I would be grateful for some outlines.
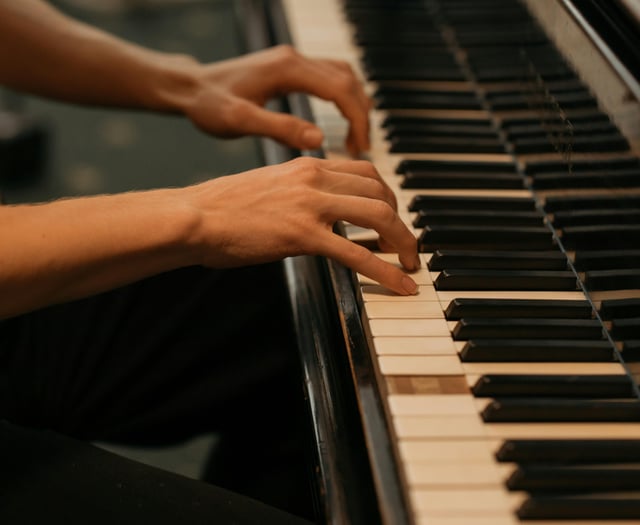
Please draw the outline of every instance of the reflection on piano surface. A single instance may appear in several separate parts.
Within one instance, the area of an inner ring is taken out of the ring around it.
[[[640,403],[638,386],[640,347],[640,114],[636,88],[625,61],[615,73],[572,22],[582,4],[604,4],[626,14],[623,2],[480,0],[351,0],[322,2],[291,0],[283,2],[293,43],[306,53],[347,59],[360,72],[375,100],[372,160],[395,191],[403,218],[416,232],[425,267],[416,274],[421,293],[412,297],[395,297],[360,275],[354,279],[353,305],[347,305],[339,271],[329,266],[339,308],[353,308],[362,325],[353,328],[348,313],[340,312],[377,502],[379,522],[441,525],[540,523],[640,523]],[[343,121],[330,105],[316,100],[310,102],[314,118],[328,133],[327,156],[341,156]],[[357,513],[349,517],[324,505],[325,518],[332,523],[368,522]],[[345,235],[367,243],[369,234],[345,224]],[[323,480],[326,493],[341,474],[324,468],[335,479]],[[360,330],[367,349],[357,348]],[[378,399],[380,415],[370,406]]]

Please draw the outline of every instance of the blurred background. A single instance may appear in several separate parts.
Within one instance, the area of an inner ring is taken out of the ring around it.
[[[210,178],[251,169],[260,164],[258,142],[252,138],[221,140],[206,136],[182,117],[153,115],[141,112],[81,107],[25,96],[0,88],[0,165],[0,174],[0,193],[5,203],[41,202],[64,197],[186,185]],[[243,39],[232,0],[54,0],[54,4],[66,13],[134,42],[159,50],[191,54],[201,61],[216,61],[243,53]],[[196,479],[216,438],[212,435],[205,435],[175,446],[160,448],[142,448],[99,445],[128,457]]]

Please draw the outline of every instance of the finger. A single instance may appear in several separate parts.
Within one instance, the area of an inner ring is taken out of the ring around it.
[[[418,287],[414,280],[399,268],[387,262],[383,261],[367,249],[352,242],[339,235],[326,231],[326,240],[323,241],[324,235],[319,239],[323,245],[323,254],[335,260],[359,273],[372,279],[389,289],[401,295],[412,295],[418,293]]]
[[[270,111],[248,101],[240,100],[237,104],[235,115],[237,119],[236,129],[244,134],[270,137],[288,146],[298,149],[316,149],[321,147],[324,136],[321,129],[309,122],[288,114]]]
[[[350,122],[350,131],[355,149],[359,152],[369,150],[369,119],[370,99],[365,95],[361,84],[351,70],[336,67],[325,60],[299,57],[294,67],[288,68],[287,74],[283,81],[283,87],[289,91],[293,90],[300,90],[319,97],[325,100],[333,101],[343,115]]]
[[[414,271],[420,267],[417,249],[417,240],[412,233],[389,204],[381,200],[352,196],[333,196],[329,199],[318,203],[318,210],[323,210],[323,220],[330,224],[338,220],[345,220],[355,225],[375,230],[398,254],[401,264],[408,270]]]
[[[393,209],[397,211],[397,199],[395,194],[382,177],[376,168],[371,162],[359,160],[338,159],[338,160],[325,161],[327,164],[323,167],[332,171],[340,172],[344,174],[356,174],[360,176],[374,179],[384,186],[385,193],[385,200],[391,204]]]

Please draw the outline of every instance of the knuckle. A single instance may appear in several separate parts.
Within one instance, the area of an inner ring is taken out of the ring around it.
[[[396,214],[392,206],[388,202],[381,200],[374,200],[372,203],[372,212],[373,216],[383,223],[387,223],[395,220]]]
[[[291,45],[285,44],[281,44],[273,48],[273,53],[276,60],[281,64],[289,64],[299,59],[300,55]]]

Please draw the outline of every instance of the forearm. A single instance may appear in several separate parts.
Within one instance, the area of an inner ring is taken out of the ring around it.
[[[0,318],[12,316],[45,306],[94,294],[172,269],[198,263],[198,252],[192,241],[198,222],[198,214],[186,205],[180,197],[182,190],[159,190],[89,198],[63,200],[41,205],[0,206]]]
[[[189,98],[195,88],[197,70],[201,67],[191,58],[151,51],[69,18],[40,0],[0,0],[0,84],[39,95],[71,102],[146,109],[167,112],[179,112],[185,100]]]

